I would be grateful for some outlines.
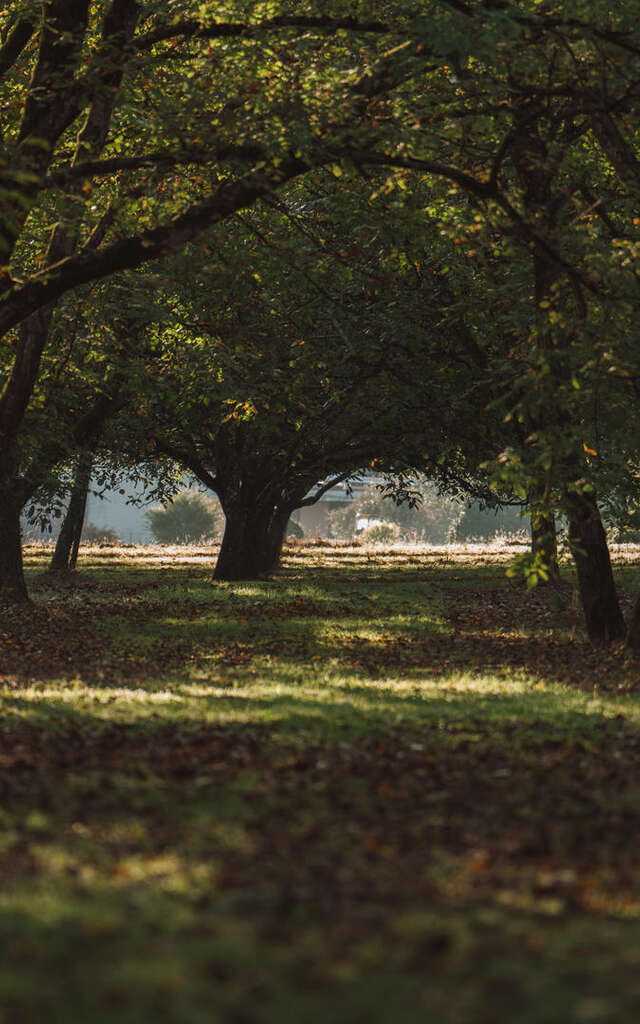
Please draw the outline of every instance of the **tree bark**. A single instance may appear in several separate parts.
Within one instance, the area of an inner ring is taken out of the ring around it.
[[[270,572],[274,571],[280,567],[283,546],[291,513],[289,508],[282,510],[277,510],[274,515],[269,531],[268,540],[267,565],[266,572]]]
[[[590,493],[574,494],[567,497],[567,512],[569,527],[569,542],[576,566],[580,594],[588,636],[594,644],[603,645],[625,638],[626,632],[624,620],[618,601],[606,537],[595,497]]]
[[[231,581],[256,579],[273,571],[278,567],[290,511],[271,506],[253,505],[249,507],[243,503],[222,504],[226,519],[225,530],[214,574],[214,579]]]
[[[629,623],[626,638],[626,646],[631,652],[635,659],[640,657],[640,593],[636,598]]]
[[[12,499],[0,494],[0,604],[18,604],[25,603],[29,601],[23,570],[21,528],[20,522],[21,505]]]
[[[75,570],[85,516],[87,499],[93,462],[92,454],[83,452],[78,458],[76,474],[67,511],[57,541],[54,553],[49,566],[49,572],[56,574],[66,574]]]

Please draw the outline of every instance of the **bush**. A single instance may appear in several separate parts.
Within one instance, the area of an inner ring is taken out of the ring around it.
[[[149,509],[145,515],[152,533],[157,543],[172,544],[196,543],[214,538],[220,534],[223,522],[223,515],[218,501],[198,493],[186,491],[179,494],[165,507],[159,506]]]
[[[365,544],[390,544],[400,540],[400,530],[397,525],[390,523],[380,523],[369,528],[363,531],[359,534],[358,539]]]
[[[100,527],[90,522],[84,526],[82,533],[82,540],[91,544],[101,543],[116,544],[120,542],[119,536],[113,528],[107,527]]]

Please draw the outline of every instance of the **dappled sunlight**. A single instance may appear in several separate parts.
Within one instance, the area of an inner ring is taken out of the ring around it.
[[[155,690],[151,687],[143,689],[139,688],[128,688],[120,686],[111,688],[107,691],[103,688],[95,688],[82,683],[70,686],[61,683],[56,686],[29,686],[20,689],[19,701],[51,701],[64,703],[85,702],[95,702],[99,704],[112,704],[116,702],[124,704],[139,703],[163,703],[179,701],[182,699],[176,692],[168,690]],[[12,697],[8,696],[9,702]]]
[[[82,570],[66,586],[50,586],[41,557],[30,562],[36,605],[2,619],[0,871],[0,940],[7,951],[0,978],[4,990],[30,992],[33,971],[64,980],[76,1003],[81,989],[121,1013],[132,991],[159,1016],[174,998],[211,1020],[211,977],[226,1008],[253,979],[261,1004],[279,993],[329,993],[320,1017],[330,1020],[336,990],[354,984],[358,1011],[389,1001],[389,985],[438,976],[443,1001],[439,1019],[470,1019],[498,961],[536,999],[567,991],[565,1020],[594,1020],[579,1000],[624,960],[633,976],[640,962],[640,880],[635,847],[640,823],[640,695],[636,668],[620,652],[589,649],[576,623],[570,587],[529,593],[504,579],[509,553],[498,550],[379,550],[303,545],[288,548],[283,569],[271,579],[243,583],[213,583],[211,551],[140,552],[136,549],[85,552]],[[286,1019],[309,1019],[304,994]],[[635,587],[632,553],[618,571]],[[566,958],[588,979],[566,982]],[[80,1018],[92,1015],[78,1002]]]
[[[248,679],[242,667],[227,676],[213,677],[194,670],[190,682],[178,676],[169,687],[93,686],[78,682],[28,686],[3,694],[5,720],[40,721],[55,709],[61,728],[68,712],[70,720],[137,722],[160,710],[176,725],[190,723],[267,723],[297,729],[303,723],[324,735],[357,733],[369,722],[401,723],[410,719],[417,730],[471,718],[482,727],[500,730],[534,721],[538,727],[572,722],[574,730],[586,732],[602,723],[623,718],[629,727],[640,728],[640,698],[588,693],[565,685],[542,682],[533,675],[483,675],[455,672],[428,679],[387,676],[374,679],[344,674],[339,663],[302,678],[292,668],[270,661],[265,664],[254,663],[254,674]]]

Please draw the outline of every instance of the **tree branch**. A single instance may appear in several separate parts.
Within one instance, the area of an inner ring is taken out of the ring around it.
[[[33,22],[27,19],[20,19],[13,28],[9,34],[4,44],[0,49],[0,78],[4,77],[6,73],[13,65],[32,37],[34,30]]]
[[[231,214],[251,204],[282,185],[310,169],[310,165],[301,159],[293,157],[283,161],[271,176],[257,171],[238,181],[226,182],[211,196],[165,224],[137,235],[124,238],[97,252],[81,252],[47,268],[26,283],[11,290],[0,304],[0,336],[42,306],[54,301],[74,287],[103,278],[119,271],[134,268],[175,251],[213,225]]]
[[[42,183],[44,188],[61,187],[78,180],[93,177],[103,177],[118,172],[165,165],[170,166],[194,163],[199,164],[214,160],[222,161],[235,159],[255,162],[264,156],[264,149],[257,144],[243,146],[228,144],[211,151],[201,150],[185,151],[179,154],[168,150],[145,154],[135,157],[117,157],[101,160],[87,160],[54,170],[46,176]]]
[[[218,22],[211,25],[204,25],[200,22],[189,19],[182,20],[171,25],[161,26],[137,38],[136,43],[137,50],[145,50],[162,41],[178,38],[214,39],[236,37],[252,38],[262,33],[291,28],[308,29],[331,32],[343,30],[373,34],[391,34],[393,30],[387,23],[377,20],[361,21],[354,17],[337,18],[317,16],[295,16],[281,15],[254,24],[237,22]]]
[[[307,507],[314,504],[326,493],[338,484],[344,481],[354,474],[354,470],[349,470],[334,477],[318,488],[316,492],[299,503],[298,508]]]
[[[535,230],[500,190],[494,180],[482,181],[452,166],[421,158],[395,156],[361,149],[334,151],[334,153],[350,159],[359,164],[405,168],[411,170],[421,170],[452,181],[458,184],[467,192],[479,198],[494,201],[509,217],[516,228],[520,231],[521,237],[535,245],[568,274],[572,281],[579,284],[590,292],[598,291],[595,284],[579,272],[574,266],[561,256],[539,232]]]
[[[187,452],[180,448],[162,440],[158,442],[158,449],[177,462],[191,470],[205,487],[218,494],[218,485],[217,478],[209,473],[201,462],[193,453]]]
[[[79,62],[82,44],[87,27],[89,0],[53,0],[47,10],[47,20],[41,29],[39,52],[24,110],[19,136],[19,143],[30,137],[47,142],[49,147],[38,146],[35,154],[41,166],[49,163],[52,146],[74,117],[77,110],[73,74]]]

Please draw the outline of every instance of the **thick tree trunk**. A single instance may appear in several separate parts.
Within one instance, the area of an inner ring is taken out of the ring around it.
[[[242,503],[223,505],[226,518],[226,524],[220,551],[214,574],[216,580],[245,580],[256,579],[275,570],[278,566],[290,512],[270,506],[255,506],[247,507]]]
[[[19,504],[7,498],[0,494],[0,604],[20,604],[28,601],[28,595],[23,570],[21,529],[20,522],[21,508]]]
[[[78,459],[76,474],[67,511],[57,541],[54,553],[50,562],[49,571],[56,574],[66,574],[75,570],[86,510],[86,506],[93,462],[92,454],[84,453]]]
[[[532,555],[540,555],[549,574],[550,580],[557,580],[559,576],[556,524],[554,514],[532,501],[531,510],[531,531]]]
[[[570,494],[567,500],[567,513],[569,525],[569,542],[577,570],[579,589],[588,635],[593,644],[603,645],[624,638],[626,633],[624,620],[618,601],[606,537],[595,498],[590,494]]]

